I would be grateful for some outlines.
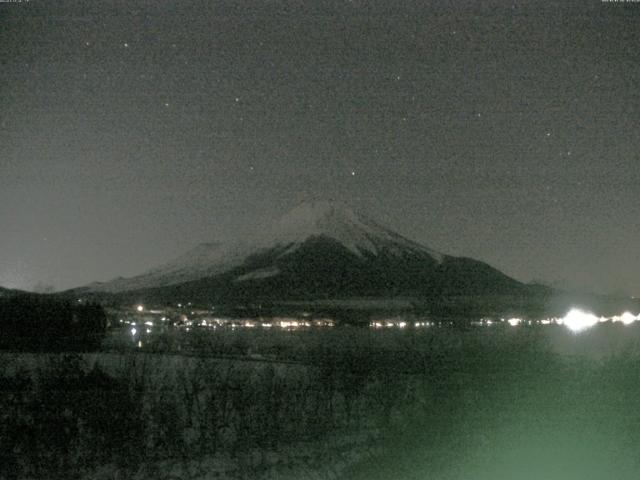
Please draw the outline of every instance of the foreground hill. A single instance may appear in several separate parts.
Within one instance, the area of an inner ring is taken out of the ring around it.
[[[0,299],[7,298],[11,298],[19,296],[32,295],[36,295],[32,293],[20,290],[4,288],[5,287],[0,287]]]

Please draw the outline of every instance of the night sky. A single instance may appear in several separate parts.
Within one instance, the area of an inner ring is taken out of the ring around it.
[[[481,259],[522,281],[539,280],[600,291],[640,295],[640,3],[606,3],[599,0],[521,1],[233,1],[89,1],[34,0],[0,5],[0,285],[16,289],[61,289],[115,277],[133,275],[164,262],[203,242],[231,240],[308,199],[340,200],[415,240],[447,253]]]

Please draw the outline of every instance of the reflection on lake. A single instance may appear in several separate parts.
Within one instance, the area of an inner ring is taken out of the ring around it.
[[[376,318],[366,323],[353,326],[325,317],[314,318],[310,315],[298,317],[267,317],[235,318],[216,316],[205,313],[181,317],[179,321],[170,321],[170,317],[159,312],[155,314],[136,308],[135,314],[123,317],[116,321],[106,348],[134,348],[138,350],[181,353],[192,352],[199,354],[214,355],[218,354],[260,357],[267,350],[266,358],[277,359],[279,354],[272,353],[287,351],[294,341],[308,341],[328,330],[334,330],[338,339],[347,330],[368,331],[373,335],[383,335],[381,343],[396,335],[414,336],[418,343],[423,335],[432,335],[439,331],[450,331],[455,338],[457,331],[465,331],[467,337],[477,332],[483,336],[528,330],[538,332],[540,338],[544,338],[551,350],[562,355],[602,358],[635,346],[640,342],[639,315],[629,312],[608,317],[600,316],[578,309],[572,309],[564,317],[535,319],[514,317],[506,318],[483,318],[466,322],[454,321],[437,321],[399,315]],[[270,347],[260,348],[264,343]]]

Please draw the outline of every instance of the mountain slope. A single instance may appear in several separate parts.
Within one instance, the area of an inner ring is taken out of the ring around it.
[[[18,296],[28,296],[26,295],[32,296],[39,295],[35,293],[22,290],[3,288],[5,287],[0,287],[0,298],[10,298]]]
[[[177,284],[221,273],[238,265],[244,260],[244,255],[233,248],[216,243],[204,243],[187,252],[174,260],[140,275],[129,278],[120,277],[105,283],[96,282],[85,287],[88,291],[105,292],[111,293]]]
[[[339,298],[363,296],[417,296],[501,293],[515,293],[526,287],[486,264],[472,259],[448,256],[414,242],[339,204],[328,202],[301,204],[271,226],[260,229],[251,242],[240,242],[230,245],[204,244],[173,261],[140,276],[87,286],[85,292],[108,292],[123,296],[152,297],[156,299],[194,299],[206,301],[241,300],[260,298],[278,299],[299,298]]]

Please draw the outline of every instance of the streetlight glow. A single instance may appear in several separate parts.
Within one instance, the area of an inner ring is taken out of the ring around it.
[[[578,309],[573,309],[568,312],[566,316],[562,319],[562,323],[574,332],[579,332],[587,329],[592,327],[598,323],[599,318],[592,314],[587,312],[582,311]]]

